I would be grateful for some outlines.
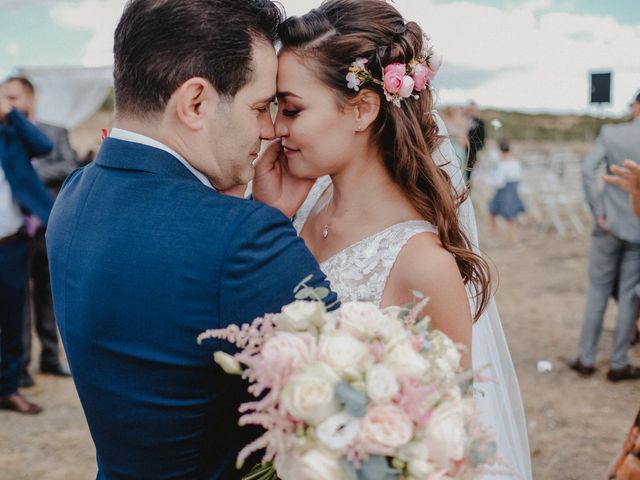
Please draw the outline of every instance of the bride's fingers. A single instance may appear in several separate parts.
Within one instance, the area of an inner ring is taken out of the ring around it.
[[[278,158],[282,151],[280,139],[279,138],[269,142],[266,147],[256,160],[254,164],[255,172],[257,174],[263,174],[272,170],[278,162]]]

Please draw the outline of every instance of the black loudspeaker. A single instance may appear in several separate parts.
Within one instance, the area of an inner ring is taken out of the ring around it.
[[[611,103],[611,72],[607,73],[591,73],[591,96],[590,103]]]

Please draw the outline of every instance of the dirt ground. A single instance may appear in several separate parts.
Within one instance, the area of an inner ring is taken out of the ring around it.
[[[608,465],[619,448],[640,404],[640,382],[609,383],[605,380],[616,306],[610,305],[601,342],[597,374],[588,379],[580,378],[565,366],[565,361],[576,354],[583,312],[589,238],[588,234],[564,238],[533,225],[523,226],[521,245],[511,247],[505,235],[489,240],[485,225],[486,219],[480,218],[481,239],[485,239],[484,248],[499,272],[497,301],[519,378],[526,411],[535,480],[604,479]],[[22,393],[45,407],[44,413],[33,418],[6,412],[0,413],[0,480],[82,480],[95,478],[95,453],[73,384],[70,380],[34,374],[38,385]],[[551,361],[552,371],[540,373],[536,363],[542,360]],[[631,349],[632,362],[640,363],[640,347]]]

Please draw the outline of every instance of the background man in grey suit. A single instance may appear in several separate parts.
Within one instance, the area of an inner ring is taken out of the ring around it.
[[[616,125],[607,125],[603,127],[592,151],[584,160],[582,169],[585,193],[595,221],[590,253],[589,278],[585,316],[580,339],[580,355],[569,367],[586,377],[594,373],[598,342],[602,329],[603,318],[608,300],[612,293],[617,280],[618,315],[614,335],[611,365],[606,377],[611,381],[640,379],[640,368],[629,365],[627,353],[640,305],[640,301],[633,288],[640,283],[640,223],[632,211],[628,195],[620,189],[608,184],[601,188],[600,169],[604,163],[609,173],[612,166],[622,166],[623,160],[628,159],[640,164],[640,93],[631,106],[632,122]]]
[[[35,383],[27,371],[31,355],[31,319],[33,318],[37,334],[41,344],[40,366],[41,372],[61,376],[70,376],[68,369],[61,364],[59,357],[59,346],[57,329],[53,310],[48,261],[44,237],[44,227],[36,227],[30,232],[33,236],[30,253],[31,293],[25,309],[25,320],[23,344],[24,352],[24,360],[20,386],[29,387]],[[54,149],[46,156],[33,159],[33,165],[40,179],[55,199],[65,179],[77,166],[76,155],[70,144],[68,131],[64,128],[35,121],[36,125],[54,142]],[[23,77],[11,77],[4,82],[3,88],[11,105],[18,109],[28,118],[33,120],[35,112],[35,91],[31,82]]]

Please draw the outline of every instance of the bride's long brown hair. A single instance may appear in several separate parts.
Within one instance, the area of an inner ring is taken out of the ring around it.
[[[381,99],[380,113],[372,126],[372,139],[383,154],[385,167],[393,180],[403,189],[413,206],[423,218],[437,227],[442,246],[454,256],[465,284],[471,284],[476,296],[476,309],[473,320],[478,319],[490,299],[490,270],[485,260],[473,252],[470,242],[458,223],[457,208],[465,195],[458,196],[449,176],[433,162],[431,154],[439,145],[438,127],[432,113],[433,99],[429,88],[421,91],[417,100],[410,98],[402,101],[399,108],[386,100],[381,86],[373,84],[365,84],[361,87],[377,92]],[[367,67],[377,79],[382,79],[383,67],[396,62],[405,64],[421,55],[426,46],[423,31],[415,22],[406,22],[397,10],[384,0],[329,0],[302,16],[288,18],[280,26],[279,35],[283,50],[291,51],[304,60],[313,62],[312,67],[320,79],[333,90],[339,105],[347,106],[358,93],[348,88],[345,77],[352,62],[358,57],[367,58]]]

